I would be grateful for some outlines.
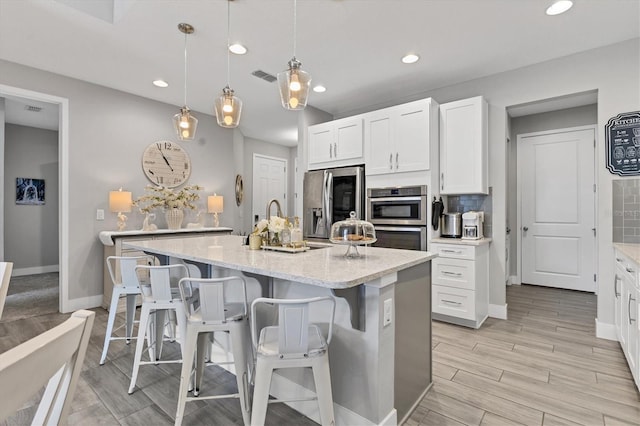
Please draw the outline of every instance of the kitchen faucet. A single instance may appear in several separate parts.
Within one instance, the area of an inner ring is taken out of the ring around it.
[[[276,199],[271,199],[268,203],[266,209],[266,219],[269,220],[271,216],[270,215],[271,208],[272,204],[276,204],[277,211],[276,213],[278,217],[282,217],[282,213],[281,206],[278,200]]]

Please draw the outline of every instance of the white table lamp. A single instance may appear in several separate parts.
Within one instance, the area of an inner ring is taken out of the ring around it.
[[[131,212],[132,204],[132,193],[128,191],[123,191],[121,187],[118,191],[109,191],[109,208],[111,212],[117,213],[118,220],[117,224],[118,228],[118,231],[123,231],[126,227],[126,223],[127,217],[123,213],[127,212]]]
[[[213,196],[208,196],[208,212],[214,214],[213,223],[213,227],[219,227],[219,221],[218,214],[223,212],[223,205],[224,203],[223,196],[218,196],[215,192]]]

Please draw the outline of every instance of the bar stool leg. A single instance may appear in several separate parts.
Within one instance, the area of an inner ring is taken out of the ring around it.
[[[166,310],[162,309],[157,309],[155,316],[155,346],[155,359],[152,361],[157,361],[161,359],[164,338],[165,318]]]
[[[319,357],[313,361],[312,369],[314,378],[319,409],[321,424],[325,426],[331,426],[335,425],[330,372],[328,356],[326,355]]]
[[[246,321],[239,321],[232,325],[230,331],[230,337],[236,373],[237,384],[242,414],[245,425],[251,425],[251,404],[249,394],[249,377],[247,365],[247,348],[246,344],[247,340],[247,332]]]
[[[184,340],[185,344],[184,355],[182,364],[180,384],[178,394],[178,400],[175,424],[177,426],[181,425],[185,407],[188,389],[191,379],[191,372],[195,354],[194,352],[198,335],[197,331],[191,328],[187,330]]]
[[[126,297],[126,344],[129,344],[133,333],[133,326],[135,317],[136,301],[136,294],[127,294]]]
[[[103,350],[100,361],[100,365],[103,365],[105,362],[112,334],[115,321],[116,312],[120,295],[119,288],[114,287],[113,290],[108,319]]]
[[[258,359],[256,366],[256,375],[255,379],[253,401],[251,417],[251,426],[263,426],[265,422],[267,408],[272,374],[273,372],[273,365],[269,362],[264,360]]]
[[[145,339],[145,335],[147,331],[150,313],[150,309],[148,305],[143,304],[141,314],[135,353],[134,357],[134,361],[132,373],[130,386],[128,392],[130,394],[132,394],[135,386],[140,365],[143,349]]]

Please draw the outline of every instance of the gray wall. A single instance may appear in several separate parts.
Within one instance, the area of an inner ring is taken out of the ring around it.
[[[5,99],[0,95],[0,164],[4,166],[5,138]],[[0,197],[0,262],[5,260],[4,253],[4,244],[1,243],[4,239],[4,228],[2,225],[4,222],[4,197]],[[0,173],[0,188],[4,188],[4,173]]]
[[[517,224],[517,135],[566,128],[597,124],[597,104],[544,113],[512,118],[510,122],[511,130],[509,135],[510,139],[508,150],[509,171],[507,188],[508,200],[508,215],[507,222],[512,231],[510,243],[510,250],[512,254],[509,264],[509,275],[517,275],[517,240],[521,235],[516,228]]]
[[[5,230],[4,245],[5,261],[14,262],[14,270],[25,268],[52,267],[57,268],[58,260],[58,132],[54,131],[10,124],[6,124],[5,131],[4,192],[4,226]],[[16,181],[17,177],[45,179],[45,205],[16,205]]]
[[[640,179],[636,178],[628,178],[626,179],[617,179],[613,181],[612,198],[613,230],[613,242],[640,244]]]

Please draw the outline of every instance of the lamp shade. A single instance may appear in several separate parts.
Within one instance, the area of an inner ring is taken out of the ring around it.
[[[311,75],[301,69],[301,63],[294,57],[289,63],[289,69],[279,73],[277,77],[280,91],[282,105],[285,109],[292,110],[301,110],[306,107],[311,79]]]
[[[123,191],[121,189],[117,191],[109,191],[109,208],[111,212],[131,212],[132,204],[132,193],[128,191]]]
[[[190,110],[184,105],[180,110],[180,112],[174,115],[173,119],[174,129],[175,129],[179,139],[183,141],[190,141],[194,139],[197,127],[198,120],[195,116],[191,114]]]
[[[233,128],[238,127],[242,110],[242,102],[238,97],[234,96],[234,91],[227,85],[223,90],[222,95],[215,100],[215,111],[218,125],[225,128]]]
[[[215,194],[212,196],[208,196],[208,212],[211,213],[222,213],[223,211],[223,206],[224,202],[223,200],[223,196],[219,196]]]

